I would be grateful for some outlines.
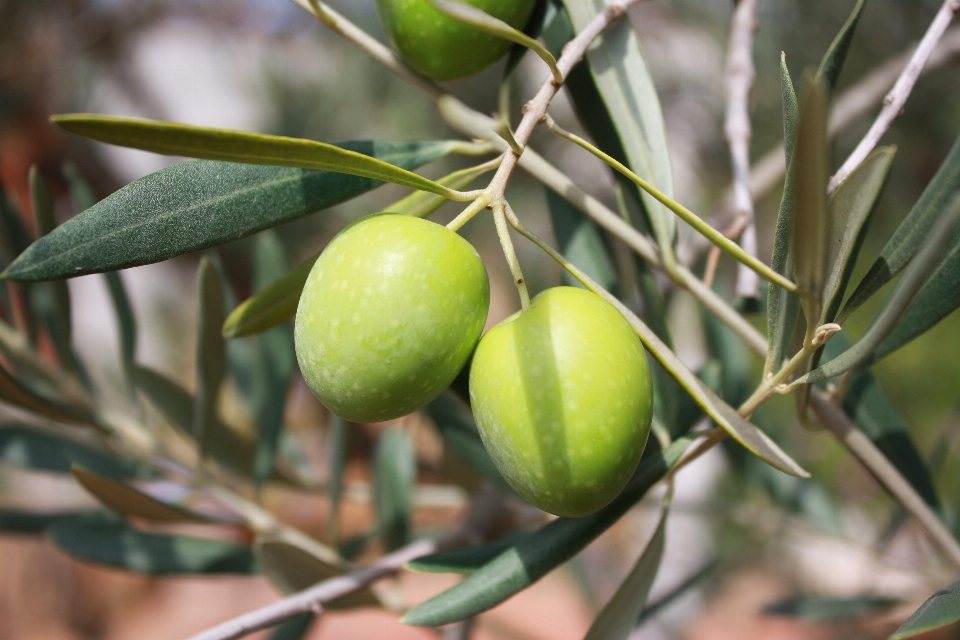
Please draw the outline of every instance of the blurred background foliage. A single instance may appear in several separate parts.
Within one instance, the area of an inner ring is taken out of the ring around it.
[[[88,112],[138,116],[333,141],[356,139],[406,140],[457,137],[438,117],[431,102],[288,2],[275,0],[0,0],[0,182],[34,235],[27,176],[35,164],[52,190],[59,223],[77,213],[69,195],[70,171],[80,172],[99,198],[176,160],[63,136],[46,121],[51,113]],[[794,591],[847,595],[853,587],[825,584],[832,552],[810,544],[799,556],[818,566],[805,568],[778,556],[779,544],[804,528],[860,544],[895,543],[903,515],[862,469],[827,435],[798,431],[790,398],[770,402],[756,418],[813,472],[816,482],[804,483],[782,475],[734,447],[686,493],[694,530],[676,536],[693,546],[714,539],[673,569],[673,583],[722,557],[726,567],[772,566]],[[723,65],[731,6],[730,0],[656,0],[632,12],[663,105],[680,202],[697,212],[712,211],[730,182],[729,154],[723,136]],[[955,312],[926,334],[871,368],[929,463],[948,521],[960,532],[960,393],[960,316]],[[884,142],[898,147],[889,182],[865,241],[853,280],[858,281],[938,168],[960,130],[959,56],[923,76]],[[794,79],[816,64],[852,8],[847,0],[760,0],[754,56],[758,76],[752,93],[753,157],[758,158],[783,140],[778,56],[783,51]],[[138,359],[193,387],[194,319],[193,277],[199,254],[124,273],[141,329]],[[839,86],[839,93],[918,39],[941,3],[937,0],[870,0],[863,16]],[[105,311],[105,288],[88,277],[69,283],[74,299],[75,343],[97,386],[119,403],[126,397],[111,313]],[[741,350],[741,343],[698,313],[689,297],[675,293],[666,299],[678,353],[695,369],[719,356],[725,363],[723,396],[734,405],[730,362],[741,362],[743,384],[754,385],[762,363]],[[290,266],[314,254],[350,220],[380,209],[405,194],[390,184],[333,209],[276,229]],[[294,439],[281,446],[319,479],[327,473],[332,432],[326,413],[295,378],[285,419]],[[592,607],[608,598],[624,571],[617,559],[632,558],[642,537],[627,523],[629,534],[613,532],[568,566]],[[539,130],[531,143],[590,192],[613,205],[612,179],[604,166],[584,152]],[[482,216],[463,229],[484,258],[494,283],[490,325],[518,308],[490,219]],[[476,477],[458,477],[430,432],[413,418],[403,423],[413,435],[420,483],[475,485]],[[257,238],[248,238],[216,249],[236,301],[256,289],[253,267]],[[552,236],[543,189],[522,173],[515,174],[508,196],[521,217],[540,236]],[[369,482],[379,427],[349,429],[348,481]],[[482,112],[495,111],[500,65],[480,76],[449,85],[449,90]],[[326,537],[318,504],[300,496],[276,494],[269,500],[297,526]],[[532,293],[562,282],[559,268],[528,242],[517,245]],[[680,608],[658,633],[686,628],[690,638],[722,637],[697,634],[698,623],[681,622],[692,610],[709,620],[711,609],[702,602],[724,597],[719,572],[711,571],[702,600]],[[371,525],[369,490],[363,506],[343,507],[339,535],[362,553]],[[417,534],[449,527],[461,502],[437,496],[438,508],[417,510],[413,526]],[[224,391],[222,413],[232,424],[252,425],[242,378],[235,375]],[[769,259],[780,186],[757,203],[761,258]],[[330,4],[383,41],[373,0],[343,0]],[[542,65],[527,55],[514,92],[514,116],[546,75]],[[836,137],[833,159],[844,159],[871,123],[864,116]],[[852,317],[846,328],[852,340],[863,332],[885,297],[882,291]],[[0,468],[0,503],[13,504],[25,480]],[[582,133],[562,92],[551,110],[563,127]],[[716,286],[730,298],[735,265],[725,257]],[[434,178],[470,162],[446,158],[425,169]],[[448,221],[458,208],[447,204],[434,219]],[[48,507],[62,498],[41,486]],[[904,550],[904,566],[921,560]],[[679,492],[676,509],[682,519],[684,492]],[[854,633],[875,638],[866,626]]]

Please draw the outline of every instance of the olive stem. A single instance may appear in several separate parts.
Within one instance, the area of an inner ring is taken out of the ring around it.
[[[512,275],[520,297],[522,310],[527,310],[530,305],[530,297],[511,238],[505,214],[508,204],[502,200],[492,205],[494,218],[502,249]],[[511,215],[515,216],[511,209]]]
[[[488,206],[488,200],[485,196],[481,195],[451,221],[446,226],[449,230],[457,231],[477,214]]]

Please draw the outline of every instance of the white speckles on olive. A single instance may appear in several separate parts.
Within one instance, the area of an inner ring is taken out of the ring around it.
[[[387,420],[404,415],[424,406],[450,384],[470,355],[484,326],[489,300],[489,285],[484,267],[474,248],[454,232],[426,220],[397,215],[374,215],[352,225],[334,239],[314,265],[300,298],[295,329],[297,356],[307,384],[327,407],[348,420],[368,422]]]

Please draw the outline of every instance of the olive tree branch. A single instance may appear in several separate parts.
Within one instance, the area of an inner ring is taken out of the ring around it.
[[[960,7],[960,0],[945,0],[924,35],[906,67],[900,75],[893,87],[884,99],[884,105],[870,129],[840,168],[828,183],[828,193],[833,194],[841,183],[864,161],[901,112],[920,74],[931,55],[937,43],[946,30],[956,12]]]
[[[752,133],[749,111],[749,95],[755,76],[752,58],[753,34],[756,27],[755,13],[757,0],[737,0],[733,14],[725,75],[726,81],[727,105],[724,131],[730,150],[733,175],[734,207],[737,214],[746,220],[740,240],[743,250],[755,259],[757,254],[757,240],[752,196],[750,188],[750,161],[749,150]],[[748,269],[742,261],[737,270],[736,295],[747,298],[757,298],[759,294],[759,280],[755,271]]]
[[[832,138],[849,127],[871,109],[888,92],[908,63],[916,48],[916,44],[886,60],[837,97],[831,112],[827,135]],[[784,148],[782,142],[767,152],[751,167],[750,180],[750,189],[754,201],[763,198],[783,179],[786,167]],[[934,50],[922,72],[927,73],[946,64],[960,55],[960,27],[953,27],[946,32]],[[725,227],[731,215],[733,191],[732,187],[710,208],[705,217],[715,227]],[[710,245],[702,236],[692,236],[689,241],[680,247],[681,260],[686,264],[692,264]]]

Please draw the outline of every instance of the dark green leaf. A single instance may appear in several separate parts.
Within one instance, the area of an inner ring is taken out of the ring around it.
[[[108,477],[118,479],[131,476],[147,477],[154,475],[151,469],[139,463],[118,458],[107,452],[77,441],[49,432],[41,431],[34,427],[26,427],[9,424],[0,424],[0,461],[10,465],[47,472],[69,473],[74,463]]]
[[[617,282],[617,276],[609,250],[596,224],[587,218],[566,200],[547,187],[546,196],[555,235],[560,252],[569,260],[607,290],[615,289]],[[583,287],[577,280],[565,272],[564,276],[567,285]]]
[[[136,530],[124,522],[113,519],[92,520],[76,518],[58,522],[48,528],[47,533],[58,547],[75,558],[92,563],[150,575],[189,574],[251,574],[257,571],[252,552],[248,548],[234,544],[210,539],[148,533]]]
[[[47,417],[66,422],[76,422],[100,427],[91,408],[82,403],[74,403],[64,398],[46,394],[34,388],[28,388],[10,375],[4,367],[0,366],[0,401],[9,403]]]
[[[908,307],[891,333],[880,344],[867,362],[874,363],[923,334],[960,306],[960,233],[955,231],[948,250]]]
[[[72,162],[68,161],[62,166],[63,173],[68,182],[71,199],[77,212],[83,211],[91,207],[97,203],[98,199],[94,191],[90,185],[83,177],[77,167]]]
[[[194,409],[194,399],[192,395],[175,382],[152,370],[137,366],[133,372],[134,381],[137,387],[161,413],[168,422],[187,438],[193,439],[192,432]],[[218,422],[217,427],[211,431],[211,438],[208,444],[208,454],[214,459],[233,471],[245,475],[251,471],[255,444],[221,422],[216,418]]]
[[[73,476],[81,486],[106,506],[125,516],[132,516],[159,523],[210,523],[216,521],[201,514],[189,511],[178,506],[162,502],[140,491],[122,483],[88,471],[75,465],[72,469]]]
[[[870,596],[862,596],[850,598],[805,597],[792,598],[771,604],[764,608],[764,614],[818,621],[835,621],[882,612],[887,610],[897,605],[899,601],[893,599]]]
[[[230,313],[223,326],[222,333],[226,338],[236,338],[260,333],[294,318],[303,288],[309,274],[319,254],[305,261],[246,300]]]
[[[394,183],[447,196],[450,191],[428,179],[373,157],[339,146],[306,139],[275,136],[232,130],[199,127],[177,123],[89,114],[69,114],[51,117],[53,122],[68,132],[102,142],[168,155],[259,165],[292,167],[342,173]]]
[[[292,594],[308,588],[322,581],[344,574],[345,563],[332,564],[327,560],[321,559],[300,545],[296,545],[286,540],[266,538],[258,541],[256,549],[256,555],[263,574],[279,589],[286,594]],[[364,588],[322,605],[327,609],[346,609],[369,606],[377,607],[381,604],[368,588]]]
[[[269,636],[269,640],[301,640],[306,637],[312,626],[316,618],[315,614],[305,614],[292,618],[279,625]]]
[[[528,539],[532,535],[524,531],[513,531],[495,540],[479,545],[443,551],[418,558],[412,561],[404,567],[408,570],[427,573],[451,573],[468,575],[473,573],[510,548]]]
[[[672,167],[660,103],[636,33],[629,20],[619,20],[607,29],[587,53],[586,59],[596,87],[605,105],[626,157],[626,165],[635,173],[672,198],[674,194]],[[666,260],[670,261],[676,232],[675,216],[645,191],[640,193],[641,197],[653,228],[654,234]],[[596,16],[598,6],[591,0],[563,0],[574,31],[579,32]]]
[[[537,0],[534,9],[522,33],[533,38],[539,38],[544,26],[549,22],[556,9],[550,0]],[[519,65],[529,48],[516,43],[511,49],[507,57],[507,62],[504,69],[504,82],[508,81]]]
[[[193,160],[169,167],[131,183],[34,243],[3,275],[12,280],[42,280],[68,277],[153,263],[236,239],[288,222],[354,198],[380,185],[380,181],[330,172]],[[450,153],[449,142],[387,142],[355,141],[340,144],[343,148],[369,155],[405,168],[414,168]]]
[[[835,90],[859,20],[865,4],[865,0],[858,0],[851,14],[831,44],[824,56],[817,72],[817,79],[822,82],[831,95]]]
[[[494,606],[535,582],[562,563],[574,556],[588,544],[611,526],[655,484],[663,477],[689,447],[691,440],[685,438],[678,440],[661,452],[641,463],[628,485],[612,503],[592,515],[580,518],[559,518],[542,527],[527,538],[513,545],[456,586],[409,610],[402,619],[404,623],[420,626],[437,626],[472,617]]]
[[[348,458],[348,443],[347,424],[342,418],[331,413],[330,417],[328,441],[328,474],[326,486],[327,490],[327,496],[330,502],[330,515],[328,523],[330,538],[336,542],[339,538],[339,520],[340,506],[344,485],[344,475]]]
[[[793,278],[793,259],[792,255],[794,210],[796,205],[793,187],[793,173],[791,167],[799,122],[799,107],[793,83],[786,65],[785,54],[781,53],[780,61],[784,140],[787,169],[775,230],[773,250],[770,265],[773,270],[788,277]],[[767,318],[769,347],[765,370],[776,374],[792,346],[796,324],[800,310],[799,298],[771,282],[768,289],[767,302]]]
[[[225,344],[221,331],[225,315],[225,300],[220,278],[212,262],[204,257],[200,263],[197,276],[198,324],[196,356],[197,387],[191,431],[198,442],[203,455],[208,452],[210,441],[216,437],[213,432],[220,424],[217,419],[219,393],[224,374],[225,364]]]
[[[19,534],[34,535],[43,533],[47,528],[61,521],[76,518],[94,517],[100,513],[95,511],[85,512],[78,511],[62,512],[39,512],[14,510],[0,508],[0,533],[9,534]]]
[[[834,321],[838,313],[869,224],[885,185],[897,147],[880,147],[866,158],[837,189],[828,205],[828,217],[830,222],[828,270],[829,274],[825,287],[824,308],[819,324],[825,324]]]
[[[129,373],[132,369],[136,358],[137,330],[135,316],[125,287],[120,272],[108,272],[104,274],[119,326],[121,354],[124,371]]]
[[[584,640],[626,640],[631,633],[646,604],[649,593],[661,563],[665,545],[665,530],[667,511],[665,510],[649,543],[632,569],[607,605],[600,612],[586,635]]]
[[[960,137],[958,137],[945,160],[909,213],[897,229],[846,303],[837,320],[842,323],[869,298],[904,269],[919,248],[937,219],[942,215],[960,188]]]
[[[918,636],[928,631],[944,627],[960,620],[960,577],[949,585],[932,596],[921,605],[916,612],[910,616],[890,638],[890,640],[904,640]]]
[[[807,321],[808,333],[811,337],[820,317],[827,272],[829,223],[826,190],[828,174],[827,119],[827,98],[825,88],[819,81],[808,77],[798,125],[796,146],[790,167],[793,175],[795,206],[793,225],[793,252],[795,279],[800,290],[805,294],[800,300]]]
[[[386,550],[391,551],[401,547],[410,540],[410,520],[412,513],[412,498],[416,477],[416,463],[412,442],[406,433],[396,428],[388,428],[380,435],[374,455],[374,495],[377,517],[378,529]]]
[[[445,392],[426,406],[424,410],[438,428],[446,446],[453,450],[461,459],[475,471],[495,484],[503,490],[513,494],[513,490],[496,468],[492,460],[484,447],[471,415],[449,392]]]

